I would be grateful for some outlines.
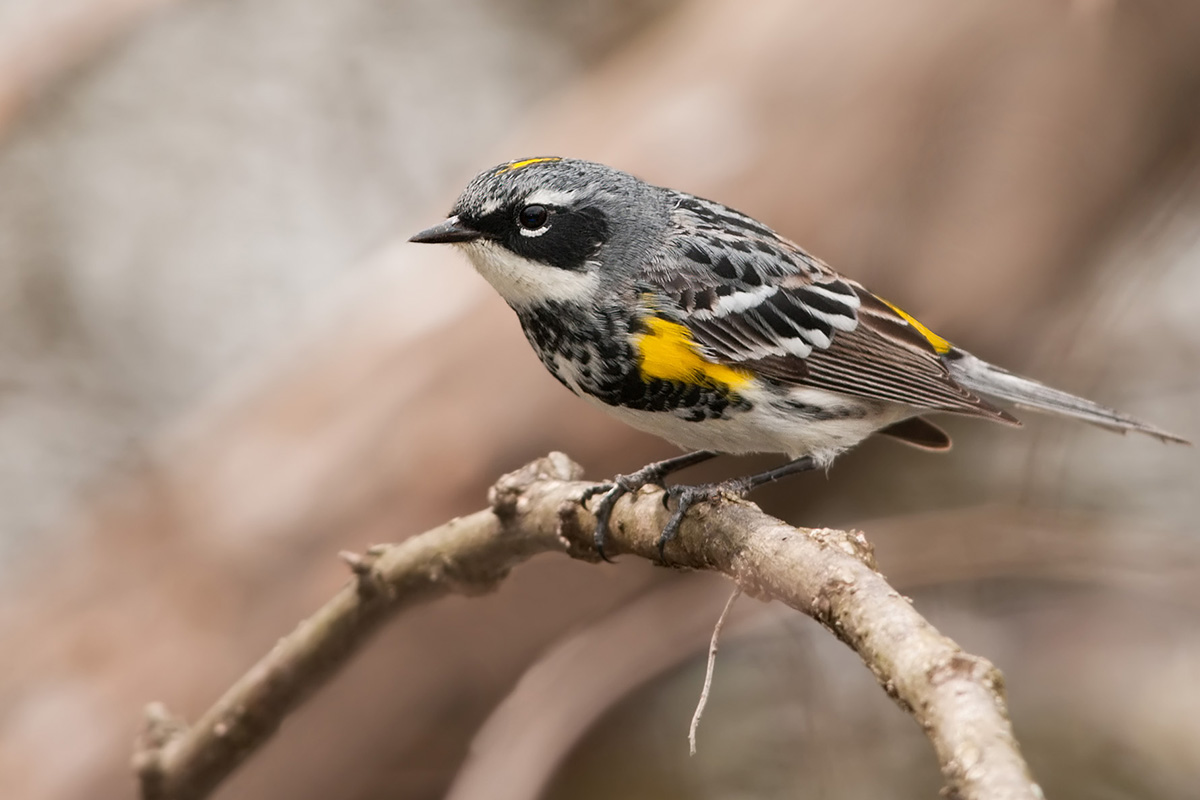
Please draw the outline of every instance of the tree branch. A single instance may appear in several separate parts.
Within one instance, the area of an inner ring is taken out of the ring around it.
[[[589,484],[580,482],[581,468],[557,452],[500,479],[490,492],[491,508],[450,522],[397,545],[375,547],[364,556],[346,555],[356,579],[282,640],[191,727],[169,718],[160,705],[152,706],[133,759],[144,800],[194,800],[205,797],[272,734],[284,717],[339,668],[386,619],[400,611],[450,593],[478,594],[492,590],[515,565],[543,551],[566,552],[573,557],[596,562],[591,533],[594,519],[578,500]],[[876,571],[870,546],[859,532],[794,528],[768,516],[751,504],[733,500],[693,509],[665,554],[672,565],[720,571],[734,579],[742,590],[763,599],[777,599],[817,620],[858,653],[887,693],[922,726],[933,744],[945,781],[945,795],[964,800],[1034,800],[1042,796],[1021,756],[1008,721],[1000,673],[986,659],[968,654],[936,630]],[[618,503],[611,521],[611,552],[657,559],[657,538],[667,518],[659,489],[648,489]]]

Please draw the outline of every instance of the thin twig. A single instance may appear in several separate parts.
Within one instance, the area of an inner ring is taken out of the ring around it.
[[[515,565],[539,553],[554,551],[597,562],[592,543],[593,515],[579,503],[589,484],[579,482],[580,468],[561,454],[552,454],[500,479],[490,493],[491,508],[446,524],[394,546],[377,547],[350,561],[355,578],[321,609],[281,641],[190,728],[157,707],[140,740],[134,760],[144,800],[195,800],[206,797],[268,738],[283,719],[321,685],[393,614],[450,593],[477,594],[494,589]],[[887,693],[917,721],[932,742],[945,782],[945,796],[965,800],[1037,800],[1042,796],[1021,757],[1008,720],[1000,673],[985,659],[968,654],[930,625],[875,569],[871,549],[861,534],[825,529],[798,529],[767,516],[750,503],[730,500],[693,509],[665,553],[670,562],[681,567],[719,571],[733,578],[742,591],[764,599],[777,599],[817,620],[858,653]],[[658,559],[658,536],[668,517],[658,490],[645,490],[618,503],[611,518],[609,552]]]
[[[699,723],[707,704],[713,675],[720,634],[726,619],[734,603],[741,594],[741,587],[735,587],[715,625],[712,635],[709,648],[704,682],[690,726],[688,735],[690,755],[694,756],[697,752],[696,737]]]

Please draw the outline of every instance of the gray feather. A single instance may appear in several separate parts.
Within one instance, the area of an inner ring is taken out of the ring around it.
[[[1149,435],[1166,441],[1190,444],[1187,440],[1112,409],[1014,374],[960,350],[954,350],[944,358],[951,374],[958,383],[968,389],[990,397],[1011,402],[1021,408],[1079,419],[1115,431],[1133,431]]]

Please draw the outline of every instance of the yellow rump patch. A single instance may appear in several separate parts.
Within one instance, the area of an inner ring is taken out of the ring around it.
[[[877,298],[917,330],[930,344],[939,355],[947,353],[954,347],[949,341],[938,335],[909,314],[883,298]]]
[[[562,161],[561,157],[535,157],[514,162],[503,166],[496,170],[494,174],[498,175],[522,169],[535,163],[552,162]]]
[[[639,358],[641,375],[646,380],[657,378],[663,380],[723,389],[736,389],[744,386],[752,380],[752,376],[746,372],[706,360],[702,356],[688,329],[683,325],[655,316],[649,316],[643,321],[650,332],[634,336],[634,344]]]

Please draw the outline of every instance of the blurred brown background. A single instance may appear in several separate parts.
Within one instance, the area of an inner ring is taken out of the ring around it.
[[[767,222],[981,356],[1121,408],[1194,440],[1200,429],[1200,7],[1189,0],[857,3],[489,0],[178,0],[3,0],[0,4],[0,797],[56,800],[134,796],[127,762],[144,703],[157,699],[191,719],[346,578],[335,552],[398,539],[480,506],[494,477],[552,448],[566,450],[598,478],[672,452],[586,408],[540,370],[511,314],[456,254],[403,244],[409,234],[438,219],[472,173],[505,159],[548,152],[591,158],[733,205]],[[686,730],[702,675],[702,651],[729,586],[709,575],[679,575],[630,560],[600,568],[547,557],[517,571],[496,595],[440,603],[394,623],[218,794],[219,798],[933,797],[939,780],[924,738],[841,645],[795,614],[743,599],[722,651],[697,758],[686,757]],[[1192,449],[1029,416],[1022,431],[951,419],[957,448],[939,457],[871,441],[824,474],[793,480],[760,496],[763,507],[800,524],[861,527],[876,544],[881,568],[943,630],[1005,670],[1017,734],[1050,798],[1186,798],[1200,785],[1200,456]]]

